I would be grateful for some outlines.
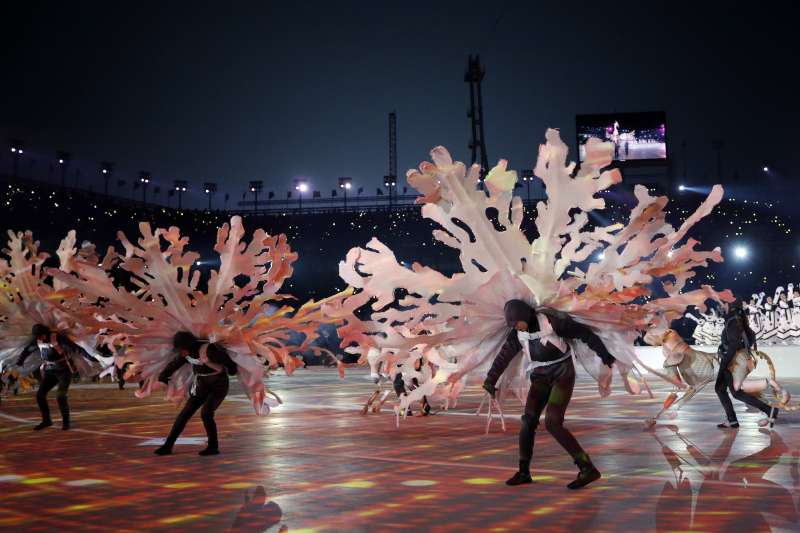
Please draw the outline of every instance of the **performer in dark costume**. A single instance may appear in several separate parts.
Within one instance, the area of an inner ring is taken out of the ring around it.
[[[564,417],[574,388],[575,374],[570,347],[564,351],[546,339],[537,337],[527,341],[533,369],[530,377],[531,384],[525,406],[519,438],[520,459],[518,472],[505,483],[513,486],[532,482],[530,467],[533,451],[535,434],[541,414],[546,408],[545,425],[548,431],[571,456],[580,470],[576,479],[567,486],[571,489],[578,489],[602,477],[570,431],[564,427]],[[510,300],[505,305],[505,316],[508,326],[513,328],[491,367],[483,386],[494,398],[498,380],[519,351],[523,349],[519,336],[520,332],[536,333],[541,331],[540,315],[545,317],[555,336],[565,339],[580,339],[590,347],[610,368],[616,360],[608,351],[602,341],[590,328],[575,321],[566,314],[551,310],[535,310],[522,300]]]
[[[729,389],[734,398],[764,412],[767,416],[767,423],[772,427],[778,414],[778,409],[771,407],[766,403],[742,390],[734,388],[734,379],[730,367],[738,351],[744,349],[756,349],[756,337],[749,325],[740,299],[729,304],[725,317],[725,325],[718,350],[718,354],[720,358],[720,367],[715,386],[715,390],[726,413],[727,421],[719,424],[718,428],[739,428],[739,423],[730,398],[728,394]]]
[[[208,439],[208,446],[198,454],[203,456],[219,454],[218,434],[214,416],[216,410],[226,397],[229,387],[228,375],[235,375],[238,368],[225,349],[215,344],[203,343],[188,332],[178,332],[173,339],[173,345],[178,354],[159,375],[159,381],[167,383],[173,373],[186,363],[191,363],[195,380],[185,404],[175,421],[165,443],[153,452],[159,455],[168,455],[172,453],[172,448],[191,417],[202,407],[201,417]]]
[[[47,399],[47,395],[51,389],[57,386],[57,401],[62,418],[62,430],[70,430],[70,414],[67,396],[74,369],[65,349],[72,343],[63,336],[52,333],[47,326],[38,323],[32,327],[34,342],[25,349],[16,362],[17,366],[24,366],[25,360],[29,357],[38,349],[41,359],[41,382],[36,397],[43,421],[33,428],[38,431],[53,425]]]

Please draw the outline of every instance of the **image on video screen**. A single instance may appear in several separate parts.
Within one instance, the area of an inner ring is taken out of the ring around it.
[[[585,160],[585,144],[589,138],[594,137],[614,143],[614,161],[649,160],[662,160],[667,158],[666,135],[666,120],[664,112],[649,112],[647,113],[631,113],[578,115],[576,119],[576,128],[580,161]]]

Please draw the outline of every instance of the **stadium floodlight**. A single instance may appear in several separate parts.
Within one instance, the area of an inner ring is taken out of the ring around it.
[[[146,198],[147,188],[151,180],[151,173],[148,171],[139,171],[139,181],[142,187],[142,200],[143,204],[146,204]]]
[[[66,176],[67,168],[71,155],[69,152],[63,151],[57,151],[57,159],[58,163],[61,167],[61,186],[64,187],[66,186]]]
[[[253,210],[256,211],[258,210],[258,197],[263,189],[263,180],[251,180],[249,183],[249,189],[251,193],[253,193],[254,197]]]
[[[212,205],[211,203],[213,195],[218,191],[217,183],[213,182],[205,182],[203,186],[205,194],[208,196],[208,209],[210,212]]]
[[[174,180],[173,185],[175,190],[178,194],[178,208],[182,210],[182,193],[188,191],[188,182],[185,180]]]
[[[344,206],[345,212],[347,209],[347,193],[352,187],[352,177],[338,177],[339,186],[343,191],[344,202]]]
[[[303,193],[309,191],[309,185],[308,181],[304,178],[294,179],[294,188],[299,192],[298,197],[298,211],[302,213],[302,203]]]

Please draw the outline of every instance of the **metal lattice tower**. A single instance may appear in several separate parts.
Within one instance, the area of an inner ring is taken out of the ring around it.
[[[483,178],[489,169],[488,158],[486,150],[484,131],[484,117],[483,112],[481,83],[485,75],[485,70],[481,67],[479,55],[469,55],[467,69],[464,76],[464,81],[470,84],[470,108],[467,115],[471,120],[471,128],[472,136],[468,146],[471,152],[472,164],[479,163],[481,167],[481,178]]]
[[[392,111],[389,115],[389,176],[396,180],[397,174],[397,146],[396,142],[397,130],[396,132],[397,121],[396,112]]]

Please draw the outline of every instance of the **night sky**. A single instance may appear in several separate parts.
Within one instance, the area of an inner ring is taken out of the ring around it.
[[[434,145],[443,144],[460,160],[469,160],[468,86],[462,81],[468,53],[480,53],[487,72],[484,84],[487,144],[490,162],[506,157],[513,168],[531,168],[546,127],[558,127],[574,149],[575,114],[659,110],[667,111],[667,132],[675,174],[682,174],[685,140],[689,183],[717,181],[712,139],[723,139],[723,184],[735,170],[755,187],[789,185],[800,166],[796,138],[800,129],[800,107],[794,82],[800,49],[795,33],[798,10],[786,2],[698,7],[699,2],[594,2],[578,9],[579,3],[531,2],[253,2],[214,3],[140,2],[5,2],[1,13],[0,140],[23,139],[36,162],[33,173],[44,178],[58,148],[72,152],[82,185],[99,188],[98,161],[114,161],[116,177],[131,179],[141,169],[152,171],[156,184],[169,185],[173,179],[189,179],[196,204],[201,205],[200,183],[211,179],[238,201],[249,179],[264,179],[266,190],[287,191],[293,178],[304,177],[327,196],[340,176],[353,176],[355,184],[372,193],[387,172],[387,114],[394,109],[398,115],[399,172],[417,165]],[[10,168],[8,149],[3,147],[0,171]],[[766,163],[772,170],[766,183],[759,169]]]

